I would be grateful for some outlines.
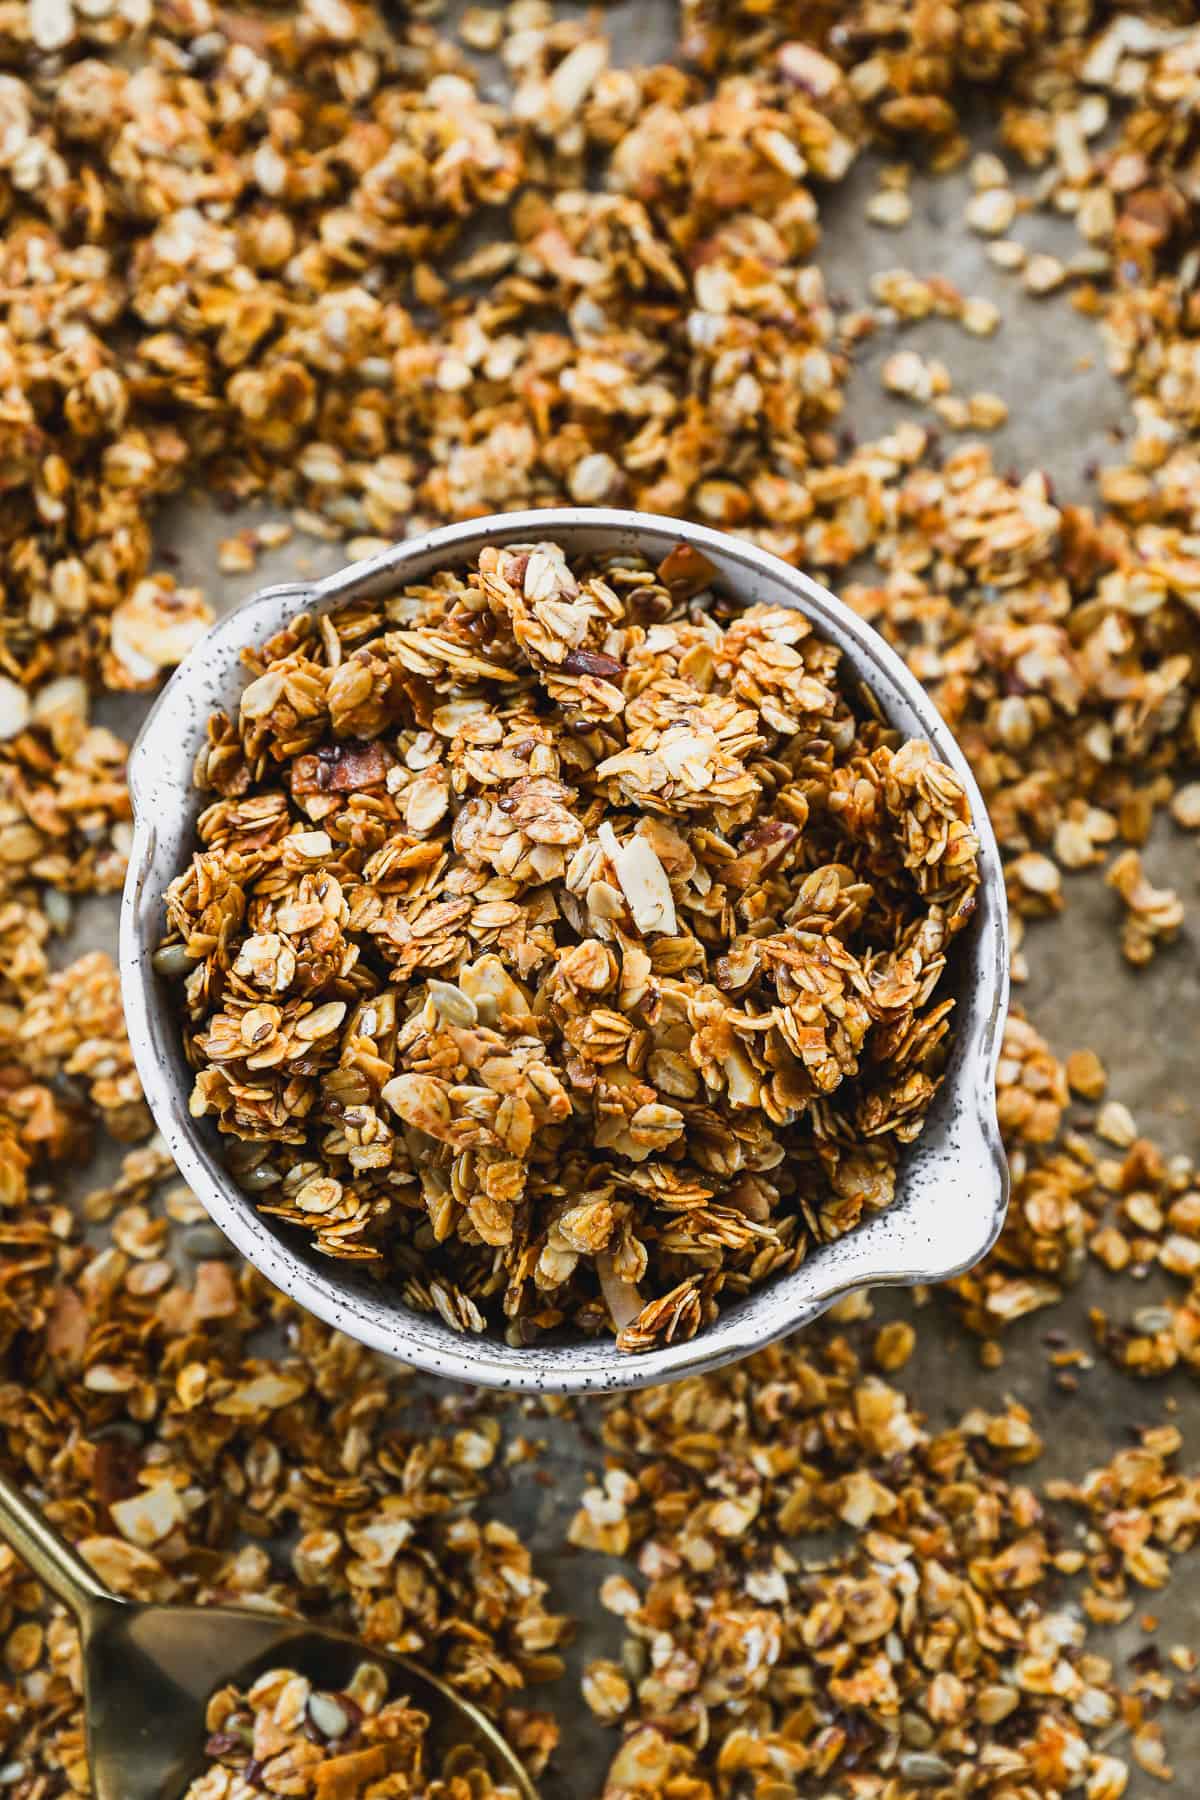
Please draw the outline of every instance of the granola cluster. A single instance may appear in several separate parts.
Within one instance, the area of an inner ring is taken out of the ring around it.
[[[538,1776],[558,1736],[528,1684],[562,1678],[569,1625],[548,1598],[566,1526],[541,1508],[546,1480],[585,1515],[568,1591],[579,1612],[602,1580],[611,1630],[584,1622],[582,1692],[608,1730],[608,1754],[582,1751],[575,1674],[552,1690],[566,1791],[651,1800],[782,1800],[800,1792],[894,1800],[986,1790],[998,1800],[1108,1799],[1191,1788],[1181,1712],[1198,1701],[1196,1648],[1168,1635],[1200,1524],[1192,1417],[1200,1351],[1200,1183],[1129,1108],[1130,1069],[1048,1029],[1039,1001],[1009,1026],[998,1087],[1014,1200],[995,1254],[923,1312],[919,1296],[881,1325],[861,1295],[833,1321],[740,1370],[610,1406],[487,1408],[413,1381],[301,1317],[232,1259],[146,1129],[108,957],[131,828],[111,690],[149,690],[213,613],[152,537],[159,508],[192,490],[257,513],[231,521],[218,569],[241,573],[293,536],[346,541],[348,556],[498,505],[628,503],[725,526],[822,575],[894,644],[952,724],[984,792],[1005,860],[1021,978],[1057,962],[1062,993],[1077,973],[1055,922],[1090,901],[1152,984],[1184,971],[1200,800],[1196,154],[1197,23],[1184,0],[842,0],[682,0],[668,59],[609,44],[603,12],[557,18],[547,0],[393,6],[326,0],[255,12],[202,0],[0,0],[0,1448],[20,1482],[121,1593],[287,1609],[419,1656],[493,1712]],[[75,1632],[12,1556],[0,1550],[0,1786],[15,1800],[87,1795]],[[990,394],[971,370],[981,347],[1021,364],[1032,307],[1085,357],[1110,434],[1095,463],[1003,453],[971,439],[1023,414],[1020,383]],[[985,257],[993,300],[906,256],[904,224],[930,189],[919,169],[965,172],[942,217]],[[865,206],[878,267],[861,289],[834,272],[856,165],[875,153]],[[852,365],[876,345],[894,422],[869,434],[845,429]],[[946,1408],[944,1374],[979,1354],[979,1404]],[[1179,980],[1156,1028],[1183,1037],[1189,989]],[[1003,1401],[1012,1344],[1027,1411]],[[66,1203],[94,1148],[107,1160]]]
[[[307,1229],[327,1256],[371,1261],[459,1331],[501,1322],[518,1345],[566,1321],[637,1351],[695,1334],[727,1297],[785,1270],[893,1199],[898,1151],[918,1134],[941,1079],[953,1003],[942,984],[952,940],[975,910],[978,850],[961,781],[922,741],[901,741],[839,670],[840,655],[793,609],[734,606],[713,588],[711,564],[681,545],[657,568],[618,552],[573,569],[555,543],[484,549],[470,571],[448,570],[386,602],[301,619],[255,652],[236,718],[213,716],[196,775],[208,795],[191,864],[169,886],[160,968],[184,969],[185,1045],[197,1072],[190,1110],[233,1138],[232,1167],[267,1215]]]
[[[228,1686],[212,1696],[207,1711],[209,1768],[190,1783],[183,1800],[250,1800],[253,1795],[301,1795],[312,1800],[518,1800],[513,1788],[495,1785],[483,1756],[464,1744],[439,1757],[429,1741],[429,1717],[405,1698],[389,1698],[388,1675],[378,1663],[363,1662],[345,1689],[333,1692],[318,1688],[292,1668],[264,1672],[245,1693]]]

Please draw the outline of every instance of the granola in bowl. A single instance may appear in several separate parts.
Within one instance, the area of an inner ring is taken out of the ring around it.
[[[252,652],[236,717],[214,715],[195,772],[206,797],[191,861],[169,886],[158,971],[179,981],[183,1039],[195,1076],[190,1112],[220,1129],[233,1175],[267,1217],[301,1229],[326,1257],[368,1264],[411,1305],[462,1331],[496,1330],[519,1347],[567,1325],[634,1353],[692,1337],[729,1300],[788,1270],[892,1201],[901,1149],[918,1135],[944,1071],[954,1003],[943,976],[980,884],[976,838],[962,781],[923,741],[904,739],[799,610],[737,603],[696,548],[681,544],[656,563],[622,548],[569,559],[553,541],[484,548],[381,601],[360,600],[318,617],[302,614]]]

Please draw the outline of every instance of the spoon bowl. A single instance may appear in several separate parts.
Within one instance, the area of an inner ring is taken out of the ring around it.
[[[375,1663],[388,1675],[390,1695],[407,1694],[431,1719],[427,1742],[435,1756],[465,1744],[480,1752],[496,1781],[509,1787],[517,1800],[539,1800],[534,1784],[498,1730],[482,1712],[441,1679],[406,1657],[378,1652],[344,1633],[313,1628],[300,1620],[243,1609],[131,1603],[108,1592],[88,1566],[9,1479],[0,1474],[0,1534],[74,1614],[80,1632],[91,1787],[95,1800],[180,1800],[202,1767],[208,1701],[218,1688],[231,1683],[244,1689],[269,1668],[293,1668],[322,1690],[344,1691],[362,1662]]]

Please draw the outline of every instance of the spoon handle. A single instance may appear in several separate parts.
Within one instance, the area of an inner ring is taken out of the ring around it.
[[[40,1511],[7,1475],[0,1471],[0,1535],[54,1594],[70,1608],[81,1627],[86,1628],[102,1605],[114,1605],[115,1597],[106,1590],[88,1564],[51,1526]]]

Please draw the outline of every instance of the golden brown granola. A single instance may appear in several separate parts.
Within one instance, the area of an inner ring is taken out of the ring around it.
[[[537,1766],[554,1729],[511,1703],[525,1680],[554,1671],[561,1630],[524,1550],[492,1520],[506,1475],[497,1419],[448,1413],[433,1432],[396,1424],[404,1380],[295,1315],[225,1254],[183,1189],[155,1196],[157,1146],[135,1151],[89,1195],[90,1246],[60,1196],[102,1122],[139,1119],[108,972],[90,966],[88,1018],[72,1020],[73,984],[51,980],[80,899],[118,888],[130,839],[121,741],[91,719],[101,689],[148,687],[205,625],[207,600],[173,580],[150,535],[161,500],[194,483],[228,504],[258,497],[307,532],[362,545],[507,503],[625,501],[725,525],[826,576],[894,642],[956,729],[986,796],[1010,873],[1018,978],[1030,944],[1159,819],[1200,826],[1195,185],[1196,28],[1188,5],[878,0],[812,9],[760,0],[682,0],[676,64],[620,68],[594,18],[557,20],[543,0],[466,7],[454,32],[428,0],[402,7],[313,0],[263,15],[192,0],[13,0],[0,6],[0,1323],[4,1451],[22,1481],[126,1592],[292,1606],[425,1656],[496,1711]],[[588,1641],[587,1698],[623,1726],[610,1790],[697,1800],[809,1790],[893,1800],[985,1783],[994,1795],[1112,1799],[1166,1768],[1155,1710],[1196,1700],[1194,1648],[1132,1665],[1120,1691],[1094,1631],[1125,1618],[1196,1533],[1197,1491],[1169,1428],[1151,1429],[1053,1499],[1005,1445],[1031,1446],[1031,1423],[1008,1412],[932,1428],[878,1387],[836,1329],[741,1371],[616,1408],[620,1441],[593,1510],[639,1557],[605,1595],[632,1623],[624,1646]],[[910,414],[869,444],[838,436],[850,359],[871,334],[949,319],[969,340],[1017,334],[1006,308],[933,274],[888,268],[846,307],[820,244],[857,157],[872,144],[887,158],[872,216],[898,226],[915,164],[951,169],[970,153],[961,111],[997,105],[999,130],[966,169],[976,241],[1043,308],[1071,308],[1126,391],[1125,417],[1088,502],[971,444],[942,457],[936,434]],[[1200,1195],[1191,1163],[1159,1154],[1124,1104],[1126,1070],[1055,1057],[1034,1021],[1009,1033],[1000,1081],[1015,1200],[1000,1246],[954,1293],[994,1365],[1004,1330],[1026,1344],[1091,1258],[1092,1346],[1141,1379],[1200,1370]],[[3,1783],[14,1800],[87,1793],[74,1633],[7,1553],[0,1558]],[[1152,845],[1145,868],[1119,861],[1109,915],[1136,957],[1163,957],[1190,883],[1164,874]],[[792,1523],[810,1505],[823,1567],[782,1570],[774,1491],[740,1537],[724,1535],[780,1459]],[[851,1517],[891,1496],[831,1562],[824,1526],[861,1462]],[[240,571],[291,527],[268,518],[231,536],[220,562]],[[863,1420],[893,1408],[916,1450],[865,1443]],[[855,1643],[883,1587],[897,1611],[883,1638]],[[1087,1536],[1063,1548],[1046,1512],[1069,1505]],[[1090,1359],[1067,1342],[1052,1357],[1064,1392]],[[907,1340],[874,1334],[869,1365],[887,1375]],[[460,46],[498,54],[514,96],[475,65]],[[737,1634],[781,1648],[765,1682]],[[743,1429],[743,1376],[770,1396]],[[1049,213],[1061,221],[1053,255],[1034,239]],[[1082,1580],[1082,1619],[1058,1584]]]
[[[263,1673],[245,1693],[231,1686],[218,1691],[208,1703],[207,1770],[192,1781],[182,1800],[249,1800],[254,1794],[311,1796],[311,1800],[517,1800],[513,1787],[495,1784],[483,1756],[466,1746],[438,1755],[429,1742],[429,1717],[405,1698],[389,1697],[388,1677],[378,1663],[363,1662],[344,1690],[321,1690],[294,1669],[280,1668]]]
[[[977,846],[961,781],[922,741],[902,741],[841,672],[839,654],[793,609],[736,606],[702,558],[678,548],[656,568],[620,552],[572,568],[554,543],[484,549],[470,570],[449,569],[385,602],[300,619],[249,656],[237,718],[214,715],[196,775],[207,795],[193,861],[169,886],[160,967],[180,979],[188,1058],[197,1071],[190,1109],[231,1137],[230,1166],[269,1217],[308,1229],[324,1254],[377,1263],[411,1301],[464,1330],[502,1322],[516,1344],[563,1323],[613,1333],[627,1352],[694,1335],[726,1297],[787,1269],[892,1200],[900,1147],[916,1138],[940,1082],[953,1003],[941,983],[952,941],[976,907]]]
[[[0,1386],[0,1428],[9,1465],[110,1587],[128,1597],[264,1607],[351,1631],[371,1647],[415,1655],[497,1717],[536,1774],[558,1738],[550,1715],[522,1703],[525,1684],[559,1677],[569,1622],[547,1608],[547,1592],[516,1532],[492,1513],[516,1454],[502,1450],[500,1423],[459,1398],[434,1426],[405,1419],[414,1397],[408,1372],[300,1315],[246,1267],[185,1239],[181,1271],[164,1254],[164,1225],[135,1204],[115,1217],[111,1245],[89,1248],[69,1212],[26,1184],[30,1170],[5,1159],[6,1134],[0,1128],[0,1227],[4,1248],[0,1327],[9,1378]],[[20,1800],[87,1792],[77,1636],[62,1610],[47,1612],[44,1590],[0,1547],[0,1624],[7,1664],[0,1732],[9,1785]],[[268,1356],[255,1349],[269,1330],[277,1347]]]
[[[1175,1428],[1147,1429],[1108,1465],[1035,1493],[1024,1474],[1044,1448],[1025,1408],[971,1409],[951,1429],[934,1434],[903,1393],[867,1370],[844,1335],[818,1344],[778,1346],[732,1371],[631,1395],[609,1406],[603,1431],[610,1462],[602,1483],[587,1489],[569,1535],[582,1548],[630,1559],[631,1572],[608,1575],[600,1597],[624,1630],[622,1668],[603,1664],[585,1676],[584,1695],[600,1716],[627,1721],[604,1788],[605,1800],[749,1795],[768,1800],[806,1790],[894,1796],[972,1791],[983,1772],[998,1793],[1119,1795],[1128,1769],[1107,1747],[1127,1729],[1137,1742],[1157,1701],[1119,1692],[1111,1660],[1089,1646],[1087,1620],[1116,1622],[1133,1612],[1132,1587],[1160,1587],[1200,1521],[1200,1482],[1175,1468],[1182,1438]],[[1078,1548],[1065,1538],[1047,1501],[1072,1507],[1090,1525]],[[1084,1614],[1066,1593],[1078,1581]]]

